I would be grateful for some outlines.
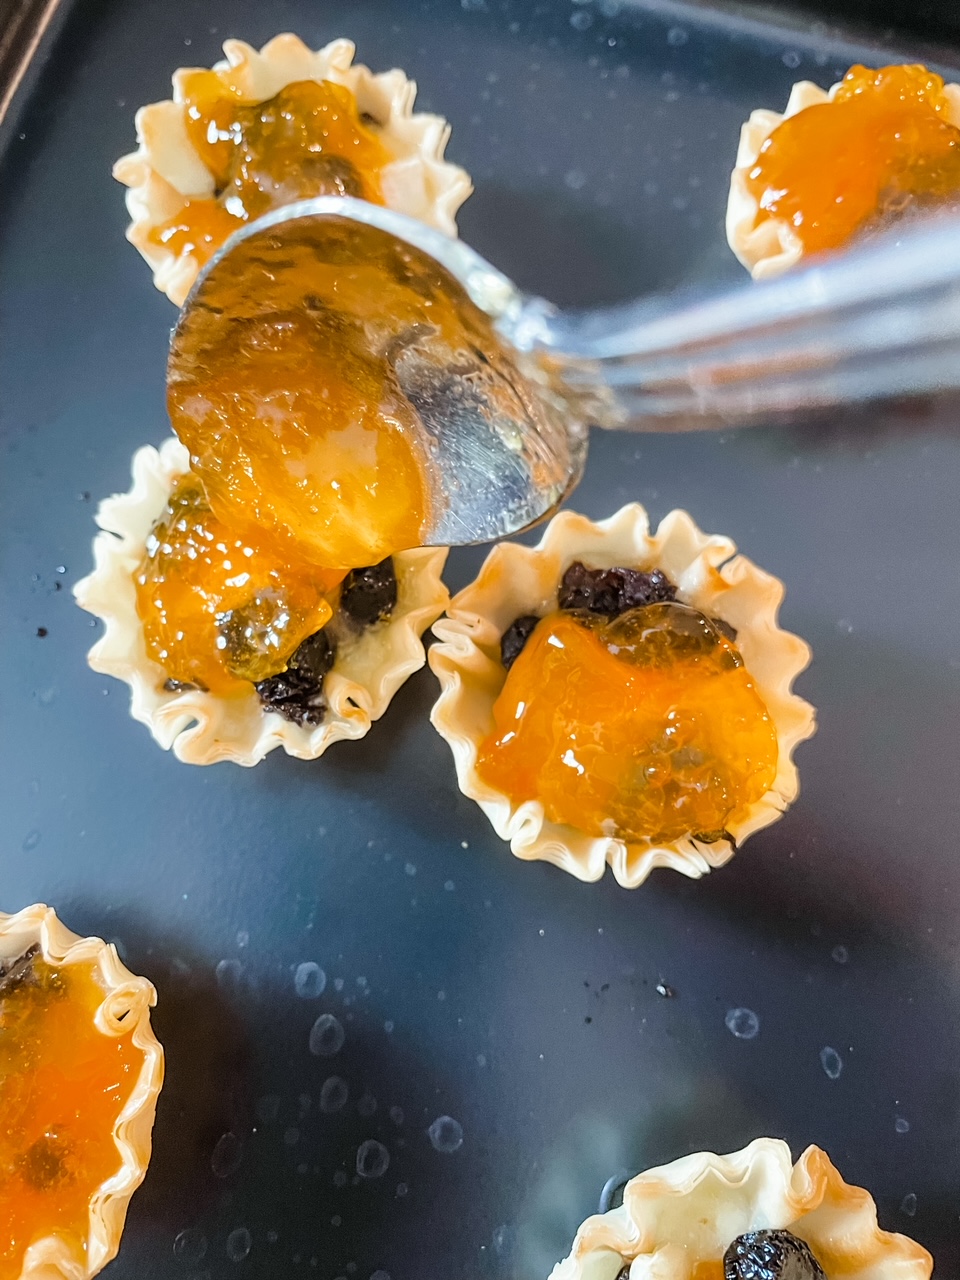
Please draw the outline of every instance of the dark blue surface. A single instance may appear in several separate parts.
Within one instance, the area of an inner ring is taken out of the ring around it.
[[[123,235],[126,213],[109,165],[132,146],[134,108],[166,94],[175,65],[211,62],[227,34],[260,42],[290,27],[314,45],[348,34],[373,68],[402,64],[420,83],[420,105],[444,112],[455,127],[449,155],[471,170],[478,188],[460,217],[463,236],[525,285],[566,304],[606,300],[679,281],[738,276],[721,231],[726,184],[741,121],[753,105],[781,106],[794,78],[830,81],[865,51],[819,33],[670,8],[451,0],[422,3],[79,2],[9,149],[0,190],[0,636],[4,675],[0,690],[0,906],[50,901],[70,927],[118,940],[126,960],[159,987],[155,1026],[168,1054],[150,1174],[134,1201],[114,1277],[288,1276],[540,1280],[560,1257],[609,1176],[703,1148],[734,1149],[760,1133],[825,1145],[847,1177],[873,1189],[886,1227],[909,1231],[935,1252],[942,1277],[960,1272],[960,1024],[960,644],[960,452],[956,407],[863,413],[815,428],[679,438],[596,438],[576,507],[598,517],[639,498],[656,518],[679,504],[789,584],[783,623],[811,640],[816,660],[798,688],[820,708],[820,734],[798,752],[804,794],[785,819],[749,842],[728,868],[696,884],[662,871],[638,891],[578,883],[547,866],[518,863],[456,786],[450,752],[426,722],[436,683],[427,671],[412,679],[368,738],[307,765],[275,754],[254,770],[181,766],[128,717],[126,687],[90,673],[83,657],[98,631],[70,600],[69,585],[89,569],[95,500],[127,485],[132,450],[166,435],[161,382],[172,309]],[[343,1021],[345,1047],[332,1059],[309,1054],[309,1028],[326,1011]],[[370,1137],[384,1142],[391,1162],[381,1178],[356,1182],[356,1148]],[[304,961],[320,963],[329,981],[318,999],[298,998],[292,973]],[[445,1113],[463,1125],[462,1148],[437,1153],[425,1131]],[[210,1162],[224,1132],[243,1139],[240,1166],[219,1179]],[[725,1028],[726,1011],[741,1005],[759,1015],[758,1037],[739,1041]],[[350,1086],[343,1110],[320,1112],[321,1085],[336,1074]],[[231,1262],[226,1237],[238,1227],[251,1231],[250,1257]],[[481,554],[451,556],[450,586],[466,583]],[[836,1081],[820,1065],[827,1046],[844,1061]]]

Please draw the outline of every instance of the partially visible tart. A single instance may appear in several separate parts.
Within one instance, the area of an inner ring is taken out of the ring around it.
[[[472,189],[466,172],[443,159],[450,128],[441,117],[412,111],[417,87],[399,69],[377,74],[353,62],[354,44],[341,38],[314,52],[293,34],[281,34],[258,51],[238,39],[224,42],[225,60],[210,69],[180,69],[173,74],[174,99],[145,106],[136,115],[138,150],[116,161],[114,176],[128,187],[127,204],[132,220],[127,235],[153,269],[155,285],[180,306],[202,265],[237,227],[271,208],[310,196],[348,194],[382,204],[455,235],[455,214]]]
[[[766,109],[754,110],[742,128],[726,213],[726,233],[731,249],[756,279],[773,277],[796,265],[804,256],[840,248],[865,231],[876,229],[912,210],[960,203],[960,88],[919,65],[890,66],[874,70],[857,65],[827,91],[806,80],[794,84],[783,115]]]
[[[305,579],[291,579],[269,549],[238,541],[236,556],[204,503],[202,491],[191,488],[189,455],[179,441],[170,438],[157,450],[147,445],[133,456],[133,489],[102,502],[96,519],[102,530],[94,541],[94,571],[73,588],[79,604],[105,621],[105,632],[88,654],[92,668],[125,681],[131,688],[131,714],[149,727],[157,742],[187,763],[204,764],[224,759],[252,766],[277,746],[300,758],[315,759],[335,740],[361,738],[385,711],[397,689],[426,661],[420,634],[442,613],[449,597],[441,578],[447,550],[432,548],[399,552],[383,565],[328,576],[316,569]],[[163,577],[151,577],[159,556],[171,548],[183,554]],[[217,595],[198,572],[220,571],[227,562],[233,577],[216,581]],[[221,547],[217,560],[203,564],[203,546]],[[257,580],[247,581],[246,566],[256,566]]]
[[[60,923],[52,909],[38,904],[11,915],[0,913],[0,1222],[0,1280],[88,1280],[117,1254],[129,1199],[142,1180],[150,1160],[152,1126],[163,1075],[163,1054],[150,1026],[149,1010],[157,996],[148,980],[133,976],[118,959],[115,947],[95,938],[79,938]]]
[[[626,1184],[622,1206],[587,1219],[578,1230],[570,1255],[554,1268],[550,1280],[841,1280],[929,1280],[934,1262],[926,1250],[908,1237],[881,1230],[873,1200],[865,1190],[846,1184],[823,1150],[810,1145],[794,1165],[787,1143],[762,1137],[730,1156],[696,1153],[638,1175]]]
[[[790,691],[793,680],[810,660],[807,644],[776,626],[783,586],[736,552],[728,538],[704,536],[685,512],[671,512],[651,536],[645,510],[634,503],[600,524],[566,511],[553,519],[535,549],[506,542],[492,549],[477,579],[452,599],[447,616],[437,622],[429,662],[442,687],[430,718],[453,751],[460,789],[479,804],[518,858],[548,860],[586,881],[600,878],[608,862],[620,884],[634,888],[658,865],[695,877],[725,863],[748,835],[776,820],[799,792],[793,748],[815,731],[814,709]]]

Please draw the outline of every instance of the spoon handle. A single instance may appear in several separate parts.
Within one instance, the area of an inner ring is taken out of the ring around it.
[[[902,227],[850,252],[819,259],[817,264],[776,279],[704,296],[657,298],[591,312],[542,314],[536,345],[556,357],[569,395],[592,404],[597,425],[638,430],[701,429],[746,425],[803,411],[876,399],[960,388],[960,218],[948,217]]]

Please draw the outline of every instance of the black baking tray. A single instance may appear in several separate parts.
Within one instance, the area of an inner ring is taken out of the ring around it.
[[[450,752],[426,720],[437,686],[427,670],[410,680],[371,735],[308,765],[275,753],[255,769],[181,766],[129,718],[126,687],[89,672],[84,656],[99,627],[72,603],[69,586],[89,569],[96,499],[126,487],[134,448],[164,438],[163,372],[172,309],[123,235],[127,216],[109,166],[132,145],[135,107],[167,95],[175,66],[211,63],[227,35],[259,43],[288,28],[315,46],[347,34],[373,68],[401,65],[420,82],[420,104],[453,122],[450,156],[471,170],[477,189],[459,219],[464,238],[526,286],[565,305],[607,301],[682,283],[739,278],[721,226],[739,125],[753,106],[781,107],[794,79],[831,83],[852,63],[926,57],[947,71],[960,60],[956,6],[850,5],[830,11],[555,0],[357,0],[78,0],[53,24],[7,121],[0,189],[0,709],[0,906],[51,902],[71,928],[115,940],[127,963],[158,986],[155,1026],[168,1055],[149,1176],[132,1203],[115,1280],[246,1276],[544,1280],[610,1178],[699,1149],[734,1150],[761,1133],[826,1147],[847,1178],[873,1190],[885,1228],[907,1230],[935,1253],[938,1277],[960,1275],[960,747],[960,443],[955,402],[893,405],[794,426],[679,437],[597,436],[574,506],[597,518],[636,498],[657,518],[679,505],[787,582],[783,623],[810,640],[816,658],[797,686],[819,709],[819,735],[798,751],[803,793],[788,815],[700,883],[662,871],[633,893],[515,860],[456,786]],[[342,1019],[347,1040],[335,1060],[310,1055],[307,1035],[323,1011]],[[355,1153],[371,1137],[390,1152],[383,1177],[358,1180]],[[293,970],[312,960],[329,978],[319,999],[297,997]],[[444,1114],[463,1126],[459,1150],[435,1151],[426,1130]],[[724,1017],[743,1005],[760,1018],[755,1039],[735,1039]],[[448,562],[452,588],[470,579],[483,553],[463,550]],[[342,1110],[321,1111],[321,1087],[333,1075],[350,1087]],[[213,1155],[224,1133],[238,1137],[240,1162]],[[843,1061],[835,1080],[820,1065],[826,1047]]]

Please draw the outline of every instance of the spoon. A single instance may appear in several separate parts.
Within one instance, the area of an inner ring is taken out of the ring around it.
[[[279,208],[235,232],[199,275],[172,334],[167,389],[175,386],[197,345],[223,339],[240,307],[248,315],[275,316],[286,307],[335,309],[391,368],[421,427],[417,441],[431,493],[421,529],[422,545],[465,545],[519,532],[550,514],[579,481],[585,464],[589,426],[651,431],[731,428],[838,404],[960,387],[960,231],[954,218],[912,224],[774,281],[715,292],[653,298],[593,311],[565,313],[523,292],[466,244],[394,211],[350,197],[318,197]],[[346,284],[352,273],[376,280],[386,302],[374,308]],[[250,364],[240,359],[230,371],[241,385]]]

